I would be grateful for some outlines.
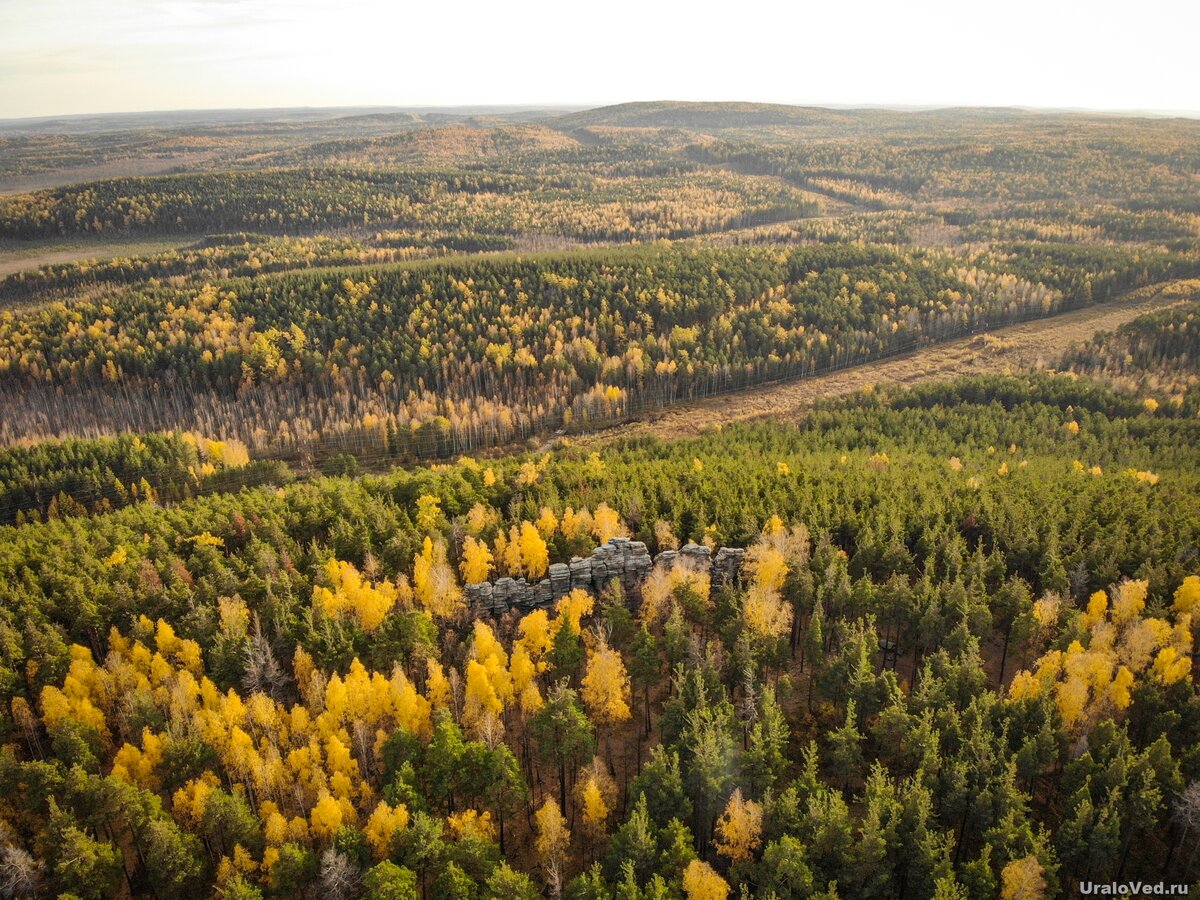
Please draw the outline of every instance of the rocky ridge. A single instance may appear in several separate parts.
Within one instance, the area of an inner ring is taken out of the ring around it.
[[[639,600],[641,583],[655,566],[672,566],[677,559],[683,559],[700,568],[709,567],[714,588],[739,578],[745,549],[722,547],[713,552],[709,547],[690,543],[677,550],[664,550],[652,558],[644,542],[617,537],[596,548],[589,557],[575,557],[568,563],[550,564],[546,578],[530,583],[524,578],[503,577],[495,581],[467,585],[464,589],[467,600],[477,612],[487,612],[499,616],[513,609],[523,612],[549,607],[572,590],[580,588],[599,595],[613,582],[619,582],[629,598]]]

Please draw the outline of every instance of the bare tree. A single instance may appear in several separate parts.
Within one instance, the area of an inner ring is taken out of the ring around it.
[[[22,848],[12,845],[0,846],[0,899],[33,897],[39,893],[42,885],[43,864]]]
[[[285,670],[280,666],[272,648],[263,631],[260,618],[256,612],[254,619],[254,630],[246,652],[246,668],[243,677],[243,685],[249,693],[261,692],[276,697],[283,691],[290,679]]]
[[[359,867],[344,854],[330,847],[322,854],[319,878],[321,888],[320,895],[329,900],[348,900],[357,895],[362,875]]]

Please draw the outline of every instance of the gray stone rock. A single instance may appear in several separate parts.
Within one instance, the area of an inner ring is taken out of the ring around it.
[[[590,557],[573,557],[569,563],[556,563],[549,566],[546,578],[532,585],[523,578],[502,577],[495,582],[464,586],[464,593],[473,610],[491,612],[500,616],[512,608],[522,612],[548,607],[572,589],[581,588],[600,594],[613,581],[621,583],[632,606],[640,602],[641,584],[654,566],[670,567],[680,561],[709,572],[715,587],[730,582],[739,583],[745,555],[745,549],[722,547],[714,553],[706,546],[690,543],[677,550],[664,550],[652,558],[644,542],[617,537],[596,548]]]

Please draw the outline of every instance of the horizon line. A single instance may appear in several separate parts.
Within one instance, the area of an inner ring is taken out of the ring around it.
[[[1022,104],[902,103],[792,102],[746,100],[679,100],[660,99],[593,103],[549,102],[372,104],[345,104],[278,106],[253,106],[154,108],[62,113],[48,113],[25,116],[0,116],[1,125],[59,120],[152,115],[238,113],[246,114],[324,112],[343,110],[400,112],[469,110],[518,112],[527,111],[591,111],[613,107],[641,104],[669,103],[701,105],[750,105],[808,109],[908,112],[912,113],[963,110],[1009,111],[1047,114],[1058,113],[1127,117],[1200,119],[1200,109],[1185,109],[1130,107],[1044,106]]]

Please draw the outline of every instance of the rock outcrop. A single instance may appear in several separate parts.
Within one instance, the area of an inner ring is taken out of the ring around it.
[[[589,558],[574,557],[569,563],[550,564],[546,578],[534,583],[506,577],[490,582],[467,585],[464,589],[467,600],[478,613],[486,612],[499,616],[514,608],[522,613],[551,606],[573,589],[580,588],[599,595],[613,582],[619,582],[631,600],[640,599],[641,584],[654,566],[669,566],[681,558],[700,568],[709,567],[714,588],[739,579],[745,550],[738,548],[721,547],[714,554],[709,547],[690,543],[677,550],[666,550],[652,558],[643,542],[617,537],[610,540],[593,551]]]

